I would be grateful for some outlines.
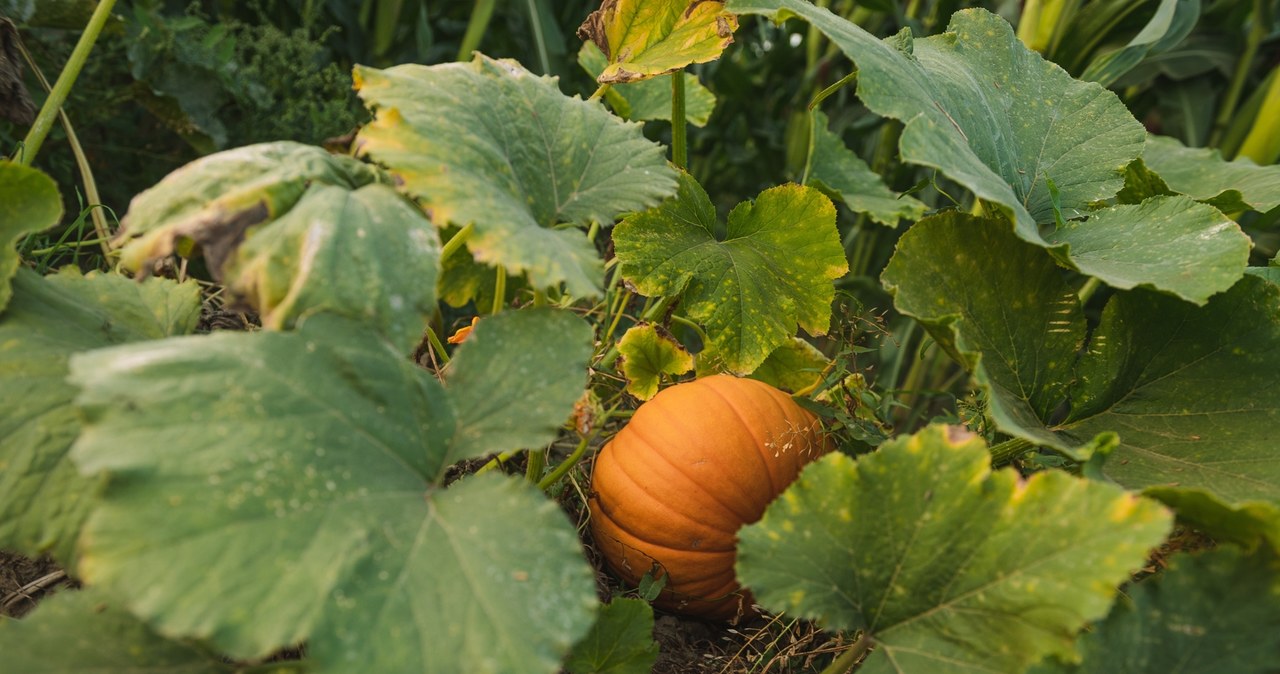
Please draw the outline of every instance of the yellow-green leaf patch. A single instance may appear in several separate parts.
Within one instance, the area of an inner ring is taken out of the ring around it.
[[[642,324],[629,329],[618,342],[622,371],[627,380],[627,391],[640,400],[648,400],[657,393],[662,375],[675,376],[683,374],[693,368],[693,356],[668,333],[651,324]]]
[[[648,79],[611,86],[604,95],[611,107],[619,116],[631,121],[660,120],[670,121],[672,109],[672,85],[667,79]],[[696,76],[685,72],[685,108],[686,122],[698,127],[705,126],[714,110],[716,99],[714,94],[702,84]],[[580,50],[577,59],[580,66],[594,78],[600,75],[607,65],[607,60],[594,43],[586,42]]]
[[[609,62],[596,79],[603,84],[625,83],[674,72],[693,63],[702,63],[716,59],[733,40],[732,34],[737,28],[737,17],[724,9],[724,0],[604,0],[600,8],[590,15],[578,30],[579,37],[594,42]]]

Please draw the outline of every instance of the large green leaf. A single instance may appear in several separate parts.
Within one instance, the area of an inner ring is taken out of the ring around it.
[[[124,611],[105,593],[92,589],[81,592],[67,591],[43,600],[33,614],[20,621],[0,620],[0,652],[5,653],[5,666],[8,671],[30,674],[136,674],[140,672],[159,674],[229,674],[241,670],[226,663],[215,655],[190,644],[167,640]]]
[[[1177,139],[1153,135],[1148,137],[1142,159],[1146,167],[1157,174],[1169,190],[1213,205],[1226,212],[1245,210],[1268,211],[1280,205],[1280,166],[1259,166],[1247,160],[1225,161],[1216,149],[1184,147]]]
[[[933,426],[914,436],[897,439],[856,460],[835,452],[813,463],[767,510],[760,521],[739,531],[738,574],[764,607],[815,620],[824,628],[863,631],[876,647],[859,672],[1018,672],[1047,654],[1071,655],[1076,631],[1087,621],[1104,616],[1117,590],[1169,531],[1172,517],[1162,506],[1110,485],[1078,479],[1059,471],[1044,471],[1024,480],[1011,469],[992,472],[985,444],[959,429]]]
[[[73,452],[82,471],[111,477],[82,538],[81,576],[125,599],[129,609],[161,633],[206,639],[235,658],[254,658],[306,639],[317,672],[554,672],[567,649],[589,628],[595,602],[593,581],[573,528],[558,508],[521,480],[470,477],[447,489],[440,488],[449,462],[488,452],[506,438],[546,443],[571,410],[573,398],[556,408],[568,375],[579,395],[589,349],[571,342],[587,331],[567,328],[563,314],[547,310],[518,319],[489,318],[476,329],[476,348],[462,348],[453,363],[459,378],[448,391],[365,326],[323,313],[308,320],[297,333],[216,334],[98,351],[73,359],[71,378],[85,389],[78,401],[86,424]],[[526,408],[527,386],[509,386],[513,374],[548,386],[549,402]],[[480,416],[467,405],[481,396],[508,409],[500,416]],[[528,428],[517,436],[504,426],[517,417]],[[567,343],[530,352],[509,346]],[[494,432],[462,434],[468,426]]]
[[[363,128],[357,140],[360,152],[387,166],[410,193],[424,201],[437,224],[476,225],[467,246],[477,260],[526,274],[537,288],[564,283],[570,293],[580,297],[599,295],[604,269],[593,244],[577,228],[559,228],[561,224],[612,223],[618,214],[648,207],[675,190],[674,175],[659,146],[644,139],[639,124],[629,124],[608,113],[598,102],[566,97],[558,90],[555,79],[533,75],[515,63],[478,56],[471,62],[431,66],[403,65],[385,70],[357,67],[356,78],[359,94],[376,113],[375,120]]]
[[[1085,322],[1077,299],[1047,254],[1014,238],[1001,223],[954,215],[923,220],[905,234],[882,278],[900,311],[917,318],[970,369],[989,394],[991,416],[1004,432],[1067,451],[1105,431],[1118,432],[1121,442],[1105,466],[1105,473],[1130,488],[1178,485],[1209,490],[1229,504],[1280,499],[1280,456],[1275,451],[1273,432],[1280,413],[1280,387],[1275,386],[1274,375],[1280,368],[1280,288],[1250,274],[1200,307],[1143,289],[1117,293],[1108,304],[1084,351]],[[1061,410],[1070,401],[1069,415]]]
[[[58,223],[63,213],[62,201],[55,182],[43,172],[8,161],[0,161],[0,313],[4,310],[13,294],[9,283],[18,269],[20,259],[13,245],[24,236],[50,228]]]
[[[260,313],[264,327],[286,330],[307,316],[322,312],[331,312],[366,321],[406,353],[420,340],[427,320],[435,313],[440,244],[434,227],[417,207],[386,185],[372,184],[353,190],[321,184],[313,185],[286,214],[247,238],[223,267],[223,281],[233,296],[245,298]]]
[[[824,334],[829,326],[834,289],[831,281],[848,271],[835,223],[835,208],[817,189],[790,184],[763,191],[754,202],[742,202],[729,214],[724,236],[717,236],[716,209],[701,186],[687,174],[682,174],[677,195],[654,209],[628,217],[614,231],[614,244],[623,277],[645,295],[680,295],[683,309],[706,328],[709,338],[708,355],[722,360],[729,370],[743,374],[753,371],[778,346],[794,335],[798,325],[813,335]]]
[[[199,248],[214,275],[220,274],[224,263],[252,229],[268,224],[294,207],[311,185],[317,183],[353,189],[380,180],[375,168],[341,155],[333,155],[320,148],[289,142],[276,142],[249,146],[205,156],[169,174],[158,184],[134,198],[123,221],[119,244],[123,246],[121,262],[128,270],[141,270],[151,261],[177,252],[189,257],[192,245]]]
[[[732,36],[737,27],[737,17],[724,10],[724,0],[603,0],[600,8],[589,15],[578,31],[579,38],[593,41],[608,60],[608,65],[597,77],[597,82],[610,84],[631,82],[677,71],[693,63],[702,63],[716,59],[733,40]]]
[[[1076,81],[1060,68],[1024,47],[1006,21],[982,9],[957,11],[945,34],[913,40],[907,31],[883,42],[853,23],[802,0],[731,0],[729,7],[734,12],[765,14],[780,18],[794,14],[807,20],[854,60],[858,69],[858,96],[872,112],[905,122],[899,146],[904,161],[935,167],[1009,215],[1020,238],[1047,247],[1037,225],[1056,221],[1050,181],[1056,186],[1060,207],[1069,217],[1101,199],[1112,197],[1123,185],[1123,169],[1141,153],[1146,132],[1115,95],[1096,84]]]
[[[603,607],[590,633],[576,645],[566,662],[566,671],[570,674],[650,674],[659,654],[659,646],[653,639],[654,620],[652,607],[642,599],[630,598],[616,598]]]
[[[1135,205],[1119,205],[1092,212],[1086,219],[1069,221],[1045,237],[1051,242],[1069,244],[1073,265],[1082,272],[1100,279],[1115,288],[1128,289],[1140,286],[1159,289],[1198,304],[1204,304],[1211,295],[1227,290],[1240,278],[1248,262],[1251,240],[1235,223],[1215,208],[1184,197],[1154,197]]]
[[[648,79],[611,86],[604,95],[611,108],[620,116],[631,121],[658,120],[670,121],[672,109],[672,83],[666,79]],[[686,122],[699,127],[705,126],[714,110],[716,99],[714,94],[701,84],[697,76],[691,73],[685,73],[685,108]],[[578,54],[577,61],[582,68],[594,78],[600,75],[607,65],[607,60],[594,43],[586,41]]]
[[[1046,662],[1032,670],[1037,674],[1065,673],[1080,674],[1160,674],[1206,672],[1230,672],[1234,674],[1273,674],[1280,660],[1280,574],[1268,555],[1244,555],[1238,548],[1224,547],[1195,555],[1179,555],[1171,558],[1169,568],[1158,577],[1129,585],[1109,616],[1080,637],[1081,661],[1077,664]]]
[[[840,137],[829,130],[827,118],[820,110],[813,110],[809,160],[806,183],[817,187],[834,198],[838,198],[856,212],[865,213],[874,221],[895,228],[901,218],[915,222],[925,213],[926,205],[910,196],[894,194],[865,162],[845,146]]]
[[[167,280],[149,280],[143,284],[116,274],[91,273],[84,277],[75,268],[69,268],[54,276],[42,277],[30,270],[20,270],[14,280],[15,295],[7,311],[0,315],[0,419],[0,549],[15,550],[34,557],[47,553],[68,567],[75,562],[75,542],[90,508],[97,481],[81,477],[67,455],[81,427],[71,404],[77,390],[66,381],[71,354],[117,344],[157,339],[193,331],[200,313],[200,291],[194,281],[179,285]]]

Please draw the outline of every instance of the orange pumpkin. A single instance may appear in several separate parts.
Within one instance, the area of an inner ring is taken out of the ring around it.
[[[668,610],[711,619],[724,619],[751,614],[751,597],[737,583],[734,571],[736,534],[741,526],[758,521],[769,503],[791,483],[806,463],[825,451],[817,419],[780,390],[755,380],[716,375],[669,387],[638,408],[630,422],[600,451],[594,466],[589,504],[594,543],[609,566],[624,581],[635,586],[646,572],[666,576],[666,587],[654,604]]]

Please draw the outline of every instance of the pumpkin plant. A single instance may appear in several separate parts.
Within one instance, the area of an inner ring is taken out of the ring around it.
[[[600,89],[584,100],[514,61],[476,54],[466,62],[355,69],[354,84],[372,115],[346,155],[285,141],[239,148],[194,161],[135,198],[114,241],[122,271],[41,275],[22,267],[13,242],[60,220],[56,185],[37,170],[0,161],[0,548],[56,558],[86,589],[50,598],[24,621],[0,621],[0,651],[21,671],[424,672],[648,671],[655,659],[651,608],[596,582],[581,533],[625,584],[651,573],[667,580],[656,606],[715,618],[781,612],[843,636],[846,648],[817,663],[835,672],[1103,671],[1114,661],[1157,672],[1174,652],[1263,674],[1280,662],[1280,459],[1272,436],[1280,404],[1280,273],[1256,263],[1256,229],[1280,203],[1280,168],[1236,161],[1148,133],[1117,95],[1040,57],[995,13],[962,9],[939,36],[904,30],[885,40],[831,10],[800,0],[608,0],[583,26]],[[752,15],[805,21],[815,56],[824,38],[856,73],[815,94],[796,127],[807,134],[799,182],[770,186],[722,215],[687,152],[686,123],[718,120],[684,108],[697,64],[733,57],[733,31]],[[917,358],[904,378],[859,366],[846,307],[857,288],[956,365]],[[949,423],[888,429],[880,408],[902,404],[933,368],[956,373],[943,389],[979,402],[943,413]],[[261,319],[261,330],[194,335],[203,297],[194,282],[160,277],[173,257]],[[1169,45],[1148,36],[1084,71],[1105,82]],[[840,131],[854,98],[881,131],[871,165]],[[1195,555],[1167,548],[1175,521],[1213,536],[1219,549]],[[671,128],[671,162],[635,118]],[[893,439],[858,433],[868,416]]]

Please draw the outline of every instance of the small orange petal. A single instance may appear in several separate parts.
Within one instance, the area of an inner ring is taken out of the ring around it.
[[[478,315],[472,319],[471,324],[459,329],[451,336],[447,339],[447,343],[452,344],[459,344],[465,341],[471,333],[479,319]]]

